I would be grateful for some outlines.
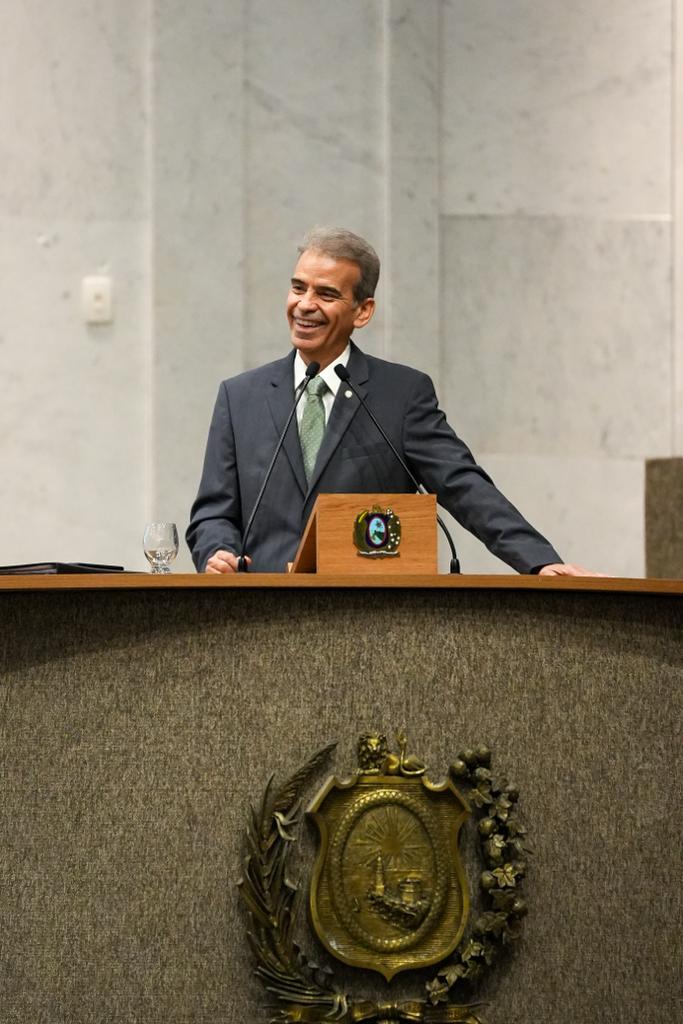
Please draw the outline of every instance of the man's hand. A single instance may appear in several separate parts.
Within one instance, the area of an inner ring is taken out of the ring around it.
[[[543,576],[570,576],[593,577],[606,577],[606,574],[588,570],[581,566],[570,564],[558,563],[560,564],[550,564],[545,566],[539,571],[538,575]]]
[[[224,574],[238,571],[238,556],[231,552],[219,550],[208,559],[205,569],[205,573],[212,574]],[[251,564],[251,558],[246,557],[247,564]]]

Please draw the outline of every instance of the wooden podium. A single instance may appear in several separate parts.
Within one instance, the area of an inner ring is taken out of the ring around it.
[[[291,573],[344,574],[359,574],[369,577],[380,575],[437,574],[436,496],[423,494],[347,493],[343,494],[320,494],[316,500],[291,567]],[[380,550],[365,555],[359,551],[354,540],[354,529],[357,517],[366,511],[371,512],[375,508],[392,511],[400,520],[401,538],[399,546],[394,556],[383,556]]]

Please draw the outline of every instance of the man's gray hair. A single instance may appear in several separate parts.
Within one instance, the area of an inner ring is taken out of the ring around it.
[[[357,264],[360,271],[360,278],[353,290],[354,298],[357,303],[361,303],[366,299],[374,296],[380,273],[380,261],[374,249],[366,240],[350,231],[335,227],[318,226],[310,230],[304,237],[297,250],[300,255],[309,250],[315,250],[335,259],[345,259]]]

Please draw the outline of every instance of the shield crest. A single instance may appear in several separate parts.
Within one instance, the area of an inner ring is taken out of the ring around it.
[[[348,965],[378,971],[389,982],[398,972],[430,966],[446,957],[458,946],[465,927],[469,906],[469,895],[459,852],[459,832],[470,811],[467,804],[449,779],[436,785],[424,776],[361,773],[349,779],[330,778],[307,809],[319,831],[320,844],[312,876],[309,908],[313,929],[330,954]]]

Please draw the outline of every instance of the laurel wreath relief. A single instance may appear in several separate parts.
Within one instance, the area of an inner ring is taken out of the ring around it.
[[[520,889],[526,870],[525,830],[516,814],[519,791],[504,778],[491,771],[492,752],[485,745],[461,752],[448,770],[456,784],[469,784],[467,795],[478,820],[480,855],[484,869],[480,875],[483,909],[453,955],[425,985],[425,998],[397,1003],[353,1000],[336,986],[331,969],[309,960],[292,937],[300,887],[287,877],[287,863],[301,824],[302,794],[310,781],[327,765],[337,744],[331,744],[316,754],[277,790],[270,778],[259,807],[252,808],[246,834],[246,852],[240,889],[249,921],[248,938],[255,961],[255,973],[271,997],[271,1024],[296,1024],[300,1022],[339,1022],[353,1024],[360,1022],[422,1021],[428,1024],[483,1024],[474,1010],[477,1004],[457,1005],[452,1000],[464,983],[476,983],[508,943],[518,937],[527,908]]]

